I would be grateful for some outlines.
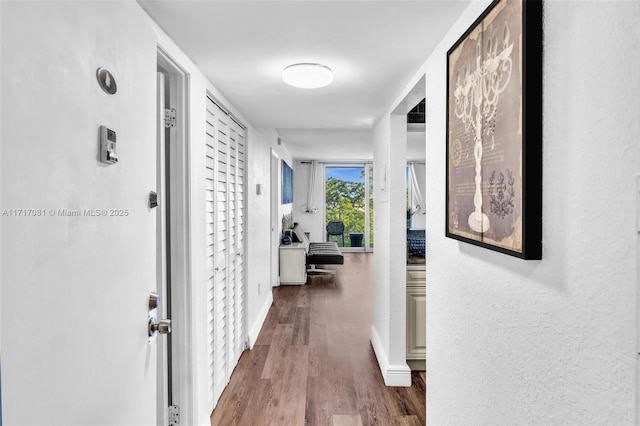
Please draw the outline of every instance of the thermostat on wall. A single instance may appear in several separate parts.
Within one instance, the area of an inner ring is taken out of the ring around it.
[[[116,132],[110,129],[105,126],[100,126],[100,161],[106,164],[114,164],[118,162],[118,155],[116,151]]]

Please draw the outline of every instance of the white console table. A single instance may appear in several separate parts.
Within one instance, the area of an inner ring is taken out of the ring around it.
[[[293,284],[297,285],[306,284],[307,278],[306,260],[307,248],[304,243],[293,243],[289,245],[280,245],[279,252],[280,257],[279,261],[280,277],[280,284]]]

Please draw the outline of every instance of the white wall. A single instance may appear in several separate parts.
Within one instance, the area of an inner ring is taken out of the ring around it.
[[[303,230],[310,232],[310,241],[324,241],[325,236],[323,216],[325,197],[325,185],[324,165],[319,163],[316,168],[315,178],[314,193],[312,203],[319,210],[315,213],[308,213],[304,212],[307,206],[309,187],[309,182],[312,171],[312,164],[302,164],[300,160],[295,160],[294,177],[294,220],[299,223]],[[303,160],[307,163],[311,162],[308,160]]]
[[[247,177],[245,196],[247,200],[247,211],[249,215],[246,227],[248,238],[246,245],[247,272],[249,341],[251,346],[254,344],[272,301],[270,277],[270,258],[271,254],[270,235],[270,147],[275,138],[263,129],[252,129],[248,136],[248,154],[247,163],[249,167]],[[256,195],[256,187],[259,183],[261,187],[261,195]]]
[[[247,191],[249,219],[247,231],[248,239],[246,244],[248,264],[247,278],[249,291],[248,298],[249,341],[252,347],[255,342],[272,301],[271,282],[271,236],[270,205],[272,197],[270,186],[270,173],[271,150],[284,159],[293,167],[291,157],[285,146],[277,144],[278,135],[274,129],[254,128],[249,135],[248,161],[249,171],[247,178]],[[278,223],[280,227],[282,216],[290,211],[290,206],[283,206],[279,203]],[[281,162],[277,170],[279,181],[281,186]],[[259,183],[261,187],[261,195],[256,195],[256,187]],[[278,199],[281,200],[281,191],[278,187]]]
[[[374,230],[376,241],[374,256],[374,319],[371,331],[371,341],[386,384],[390,386],[411,386],[410,371],[406,363],[406,243],[405,236],[406,212],[406,143],[407,133],[406,116],[389,113],[383,116],[374,129]]]
[[[294,181],[295,179],[295,165],[292,156],[287,148],[286,143],[277,144],[278,133],[273,129],[269,129],[269,133],[270,135],[267,140],[269,146],[277,156],[279,158],[278,171],[277,170],[278,178],[278,219],[279,230],[282,232],[282,217],[287,214],[294,212],[294,203],[282,204],[282,159],[294,170]],[[294,201],[295,203],[296,189],[294,185]]]
[[[428,257],[427,270],[427,363],[428,367],[427,414],[430,424],[632,424],[634,420],[634,395],[636,382],[638,250],[635,226],[636,207],[635,178],[640,163],[638,157],[640,82],[635,76],[640,63],[639,2],[545,2],[544,102],[543,137],[543,260],[525,261],[445,238],[445,114],[446,52],[489,2],[473,2],[422,68],[416,79],[426,72],[427,160],[426,192]]]
[[[3,231],[1,243],[2,267],[2,391],[4,424],[19,425],[156,424],[156,346],[146,342],[148,292],[155,288],[155,213],[148,208],[148,192],[156,187],[155,72],[156,65],[155,38],[140,8],[133,2],[2,2],[1,44],[2,131],[2,209],[43,209],[44,215],[2,217]],[[98,162],[98,126],[105,124],[116,131],[120,163],[108,167]],[[113,97],[103,92],[96,82],[96,71],[101,65],[113,71],[119,90]],[[127,216],[61,216],[57,209],[120,209],[128,211]]]
[[[425,157],[425,139],[426,135],[425,131],[408,131],[407,136],[407,159],[410,160],[420,161],[424,161]]]

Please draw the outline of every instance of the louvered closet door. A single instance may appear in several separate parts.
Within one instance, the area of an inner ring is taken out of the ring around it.
[[[230,268],[233,272],[228,275],[233,284],[229,286],[234,290],[228,296],[233,299],[233,311],[228,314],[233,317],[233,329],[229,329],[230,341],[230,357],[231,365],[236,365],[245,347],[244,294],[244,199],[245,142],[244,130],[236,123],[231,121],[230,166],[230,180],[229,193],[232,222],[230,241]]]
[[[236,308],[235,304],[236,290],[235,286],[236,278],[236,264],[235,260],[237,248],[236,239],[236,163],[237,159],[236,142],[230,125],[229,131],[228,158],[228,202],[227,206],[228,212],[228,254],[229,258],[227,279],[228,277],[229,323],[229,327],[227,335],[228,339],[228,365],[235,365],[236,356],[235,358],[236,346],[235,342],[236,332],[235,316]]]
[[[244,227],[243,223],[244,159],[245,146],[243,129],[231,120],[229,116],[207,97],[207,142],[206,151],[207,175],[206,192],[207,254],[209,326],[209,375],[210,401],[215,405],[228,381],[233,370],[244,348],[244,277],[243,250]]]
[[[215,251],[216,247],[215,240],[215,192],[216,188],[215,167],[216,136],[217,128],[216,124],[217,120],[213,104],[207,103],[206,120],[206,183],[205,187],[206,193],[206,215],[206,259],[207,281],[207,310],[208,314],[207,333],[208,339],[207,346],[209,355],[208,364],[208,400],[211,405],[214,403],[215,374],[215,355],[216,351],[215,344],[215,295],[214,291],[215,285]]]

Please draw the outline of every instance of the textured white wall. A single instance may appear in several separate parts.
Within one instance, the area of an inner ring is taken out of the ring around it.
[[[545,2],[543,205],[543,260],[524,261],[445,238],[445,160],[445,109],[446,51],[489,3],[473,2],[424,65],[427,89],[427,170],[426,183],[428,260],[427,265],[427,417],[431,424],[633,424],[636,374],[637,256],[635,175],[638,171],[639,106],[640,90],[636,75],[640,65],[639,2]]]

